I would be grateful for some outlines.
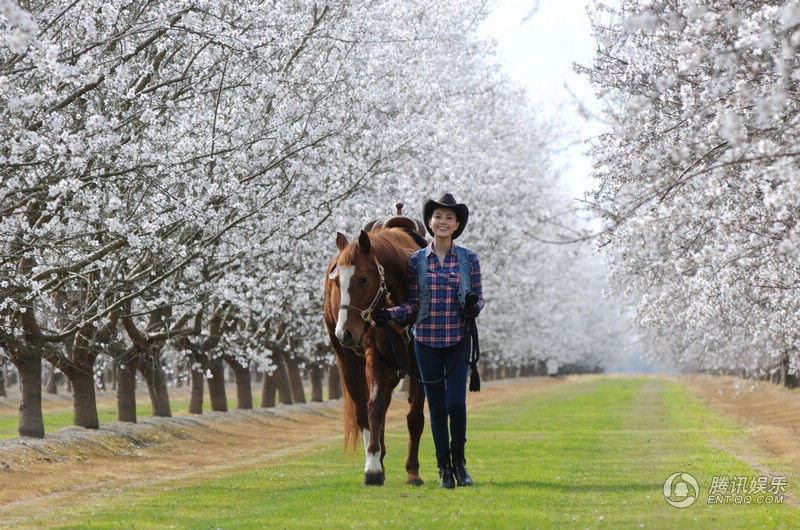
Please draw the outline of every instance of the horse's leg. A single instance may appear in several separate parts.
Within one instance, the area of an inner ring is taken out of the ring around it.
[[[380,443],[380,460],[381,468],[385,475],[384,458],[386,454],[385,437],[385,415],[390,405],[391,399],[391,390],[384,393],[386,395],[384,407],[384,418],[380,430],[379,445]],[[367,446],[369,442],[365,441],[365,454],[368,450]],[[386,388],[391,388],[391,384],[390,386]]]
[[[392,397],[392,392],[397,383],[393,373],[392,375],[393,379],[389,381],[384,391],[385,396],[383,424],[381,430],[380,442],[381,452],[381,465],[385,472],[385,465],[382,463],[386,454],[385,437],[385,431],[386,411],[388,411]]]
[[[408,401],[410,405],[409,411],[407,415],[407,425],[409,433],[408,455],[406,462],[406,470],[408,474],[407,484],[420,486],[425,483],[419,474],[419,450],[420,442],[424,426],[424,406],[425,398],[423,386],[412,378],[409,380],[408,397]]]
[[[369,433],[365,434],[366,459],[364,474],[364,485],[383,485],[385,478],[385,474],[382,462],[385,451],[383,440],[383,433],[386,411],[386,401],[387,383],[392,371],[378,358],[377,352],[373,349],[367,349],[366,354],[366,375],[369,392],[369,400],[367,406]]]
[[[389,370],[389,378],[384,389],[385,401],[385,410],[384,414],[383,427],[381,431],[381,461],[382,465],[386,453],[386,449],[384,437],[385,431],[385,423],[386,411],[388,411],[392,400],[392,393],[402,379],[401,373],[396,370]]]

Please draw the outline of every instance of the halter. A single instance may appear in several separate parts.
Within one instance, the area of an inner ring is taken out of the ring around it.
[[[374,298],[369,306],[363,310],[351,305],[345,304],[339,304],[341,308],[358,313],[364,321],[368,323],[372,327],[376,326],[372,314],[379,306],[381,297],[385,296],[387,306],[392,306],[393,304],[390,298],[391,294],[387,288],[385,280],[384,267],[378,262],[377,258],[373,257],[376,266],[378,271],[379,279],[379,287]]]

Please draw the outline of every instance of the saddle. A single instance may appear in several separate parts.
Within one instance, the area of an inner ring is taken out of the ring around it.
[[[425,238],[426,232],[423,222],[417,219],[413,219],[402,214],[403,203],[397,203],[395,206],[397,210],[395,216],[375,219],[370,221],[364,226],[363,231],[368,232],[377,228],[390,228],[397,227],[402,228],[413,237],[418,244],[422,247],[428,246]]]

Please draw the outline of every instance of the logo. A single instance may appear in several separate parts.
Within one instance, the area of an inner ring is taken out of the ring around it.
[[[697,480],[690,474],[683,472],[677,472],[669,476],[665,481],[663,487],[663,493],[666,501],[672,506],[678,508],[685,508],[691,506],[697,500],[699,493],[699,485]]]

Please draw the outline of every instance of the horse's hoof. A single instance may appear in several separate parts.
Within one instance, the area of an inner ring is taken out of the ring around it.
[[[385,478],[385,474],[381,472],[365,472],[363,484],[366,486],[383,486]]]
[[[415,477],[413,478],[409,478],[406,483],[406,484],[416,486],[423,486],[424,484],[424,480],[419,477]]]

